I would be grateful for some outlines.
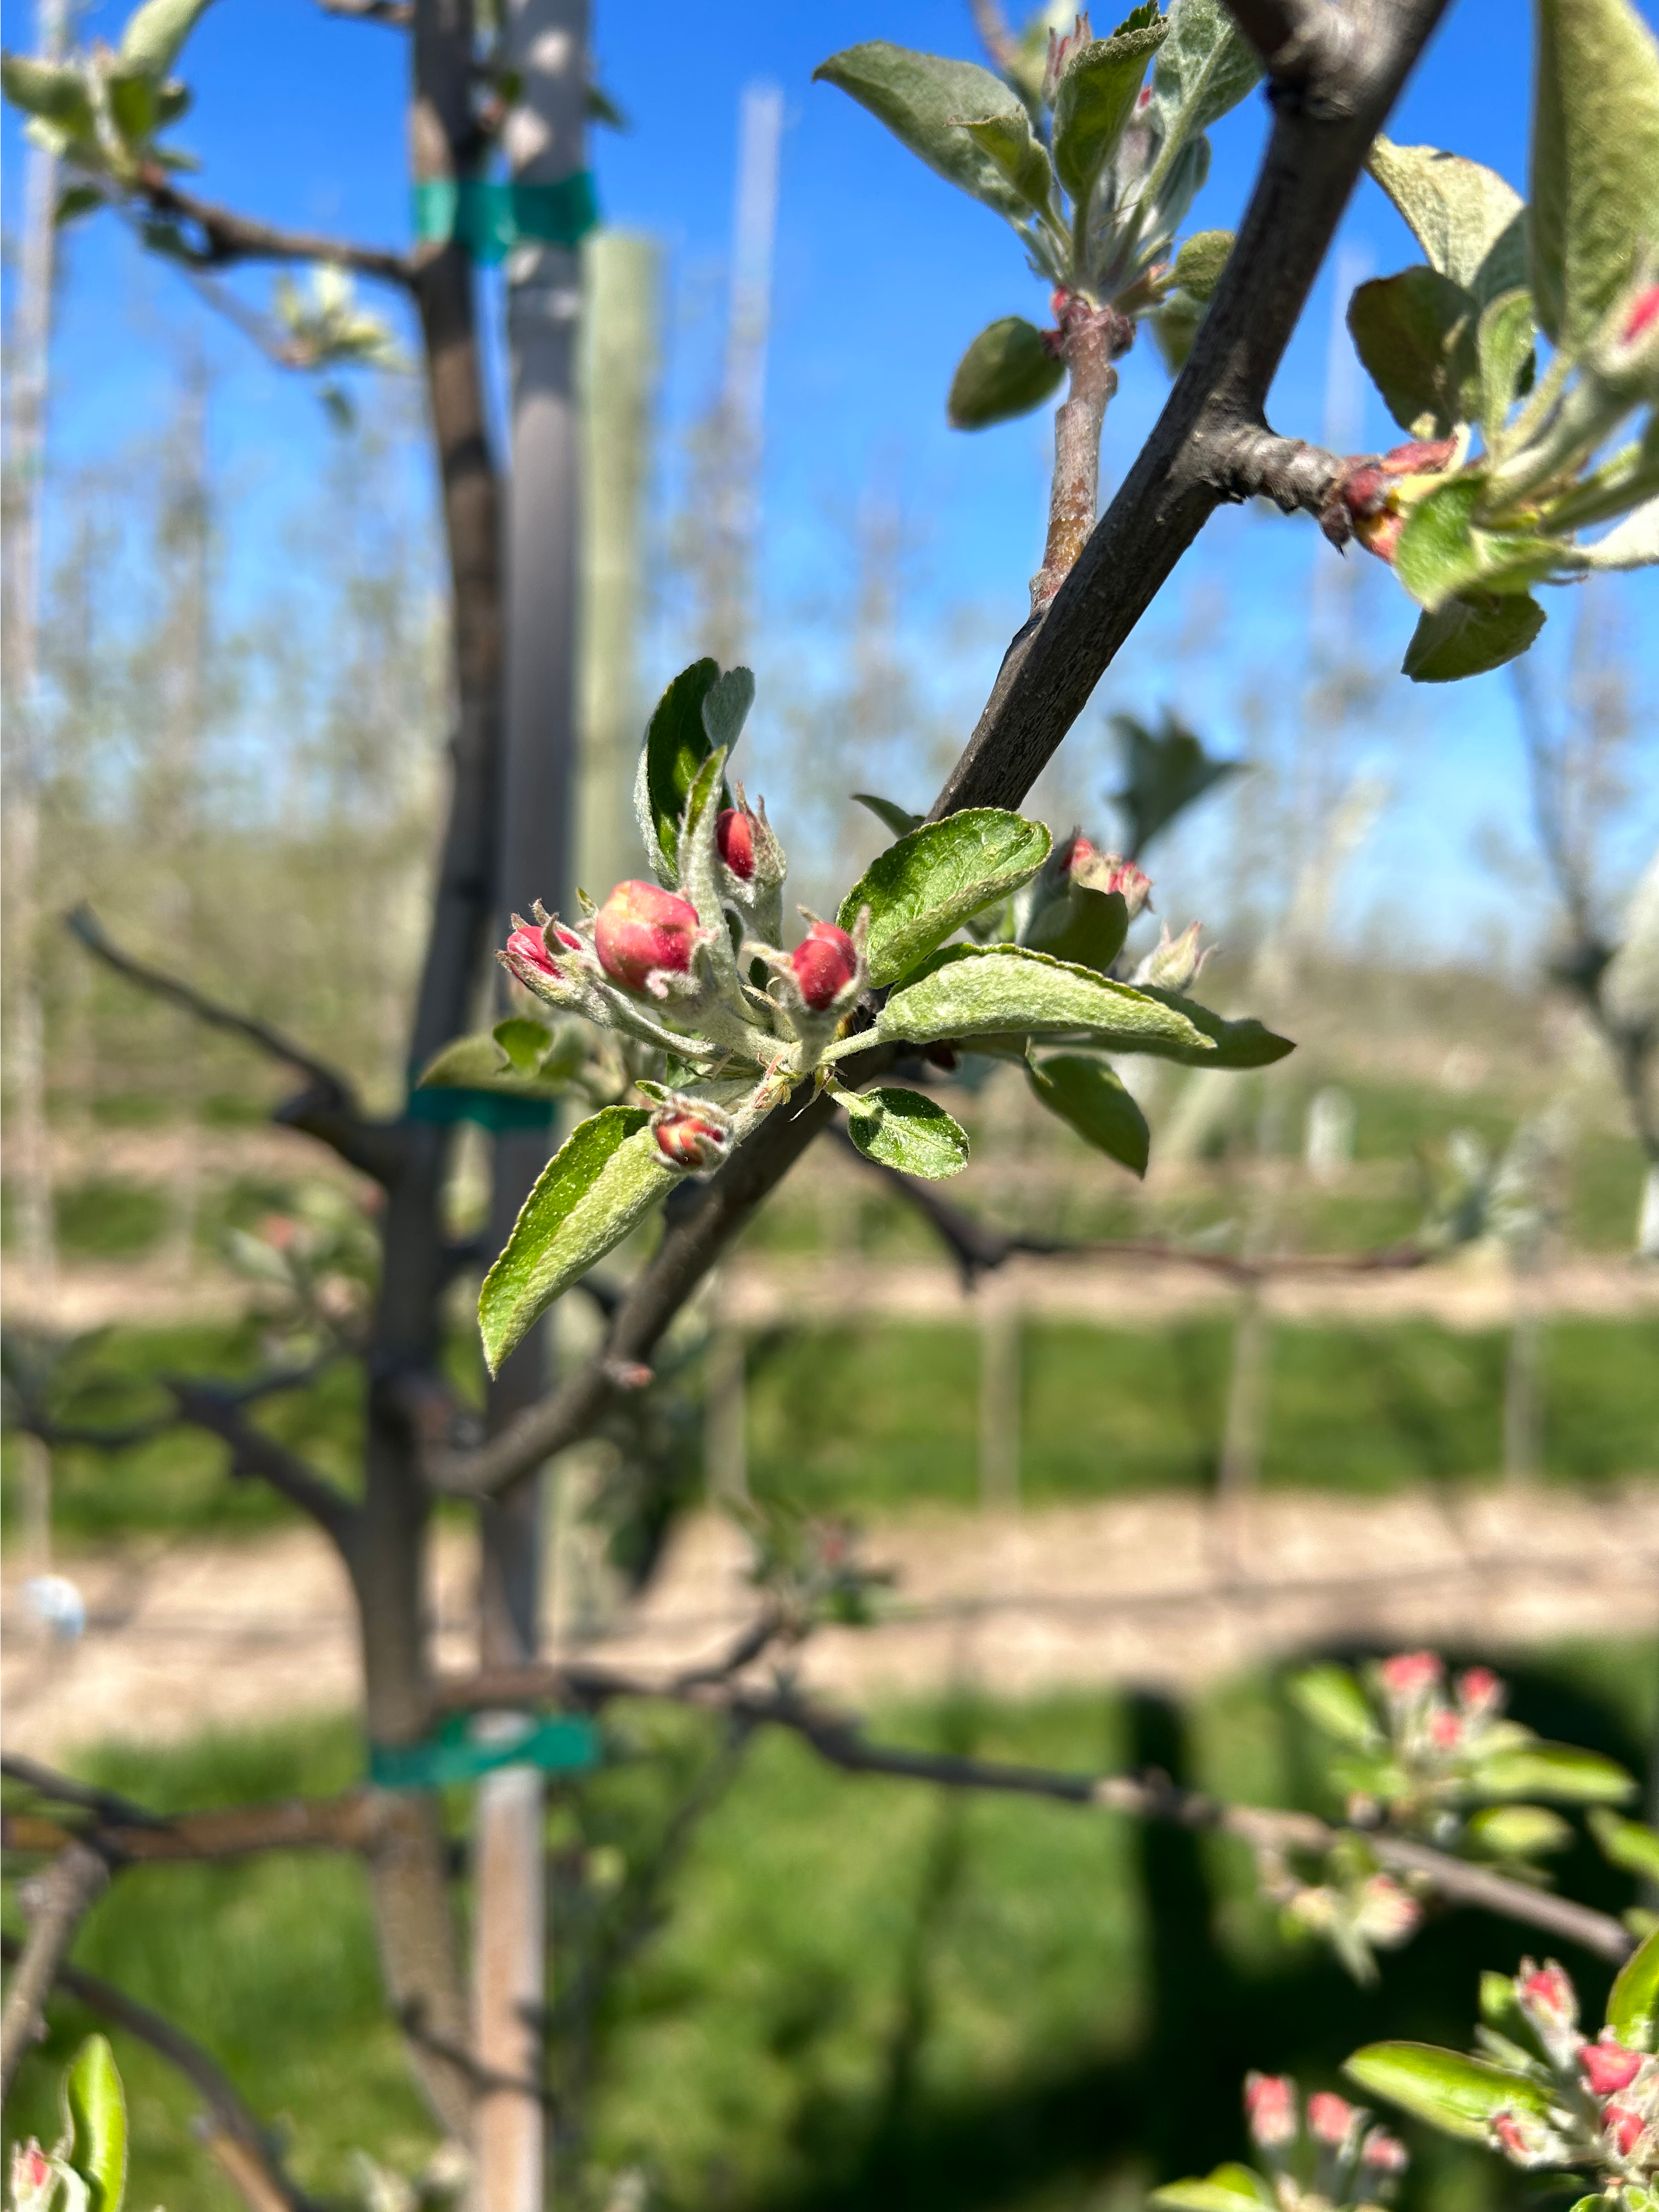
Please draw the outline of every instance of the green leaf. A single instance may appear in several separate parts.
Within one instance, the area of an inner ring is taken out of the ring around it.
[[[1103,165],[1112,157],[1134,108],[1148,62],[1169,36],[1169,21],[1163,20],[1089,43],[1072,59],[1061,77],[1054,100],[1053,138],[1054,167],[1066,189],[1079,204],[1085,202]]]
[[[157,82],[170,72],[195,24],[210,3],[210,0],[145,0],[128,19],[120,41],[119,59],[123,65]]]
[[[101,2034],[93,2034],[80,2047],[64,2080],[64,2097],[74,2136],[70,2163],[88,2187],[88,2212],[119,2212],[125,2190],[127,2162],[127,2122],[123,2088],[110,2045]]]
[[[1229,2162],[1215,2168],[1206,2179],[1188,2179],[1164,2185],[1150,2192],[1150,2203],[1171,2209],[1170,2212],[1278,2212],[1278,2201],[1269,2183],[1253,2169],[1238,2162]]]
[[[983,951],[956,946],[937,955],[921,976],[892,993],[878,1016],[873,1032],[878,1041],[905,1041],[921,1045],[960,1036],[1080,1033],[1093,1036],[1110,1048],[1189,1051],[1196,1057],[1208,1049],[1200,1033],[1183,1014],[1152,994],[1020,947],[1004,945]]]
[[[1540,324],[1553,341],[1575,353],[1634,276],[1638,252],[1659,242],[1659,43],[1629,0],[1538,0],[1530,185],[1532,204],[1529,278]]]
[[[1065,366],[1048,348],[1041,331],[1021,317],[1007,316],[991,324],[972,341],[955,370],[947,400],[947,419],[951,428],[969,430],[981,428],[1027,414],[1054,392],[1065,376]]]
[[[1517,2109],[1543,2118],[1549,2110],[1550,2091],[1528,2077],[1455,2052],[1414,2042],[1384,2042],[1364,2047],[1348,2059],[1343,2070],[1362,2087],[1454,2136],[1484,2142],[1490,2119],[1502,2109]]]
[[[1498,295],[1483,310],[1478,325],[1476,346],[1480,398],[1478,412],[1490,447],[1499,437],[1512,406],[1532,383],[1535,325],[1530,294],[1522,286]]]
[[[1560,1815],[1540,1806],[1517,1804],[1481,1808],[1471,1815],[1466,1826],[1469,1840],[1480,1850],[1502,1859],[1524,1860],[1566,1848],[1573,1840],[1574,1830]]]
[[[1361,360],[1399,426],[1415,435],[1444,438],[1459,423],[1471,419],[1477,405],[1475,331],[1477,303],[1469,291],[1431,268],[1419,265],[1358,287],[1349,304],[1348,326]]]
[[[1167,371],[1173,376],[1183,368],[1207,311],[1207,306],[1179,289],[1172,290],[1147,319]]]
[[[1481,305],[1525,280],[1527,215],[1522,198],[1503,178],[1478,162],[1427,146],[1401,146],[1378,135],[1366,165],[1411,229],[1433,270],[1472,293]]]
[[[1176,1060],[1182,1064],[1214,1070],[1246,1071],[1273,1064],[1296,1049],[1294,1042],[1272,1031],[1254,1017],[1225,1019],[1191,998],[1147,985],[1140,987],[1144,994],[1180,1015],[1206,1042],[1195,1048],[1187,1042],[1150,1042],[1127,1048]]]
[[[1060,1054],[1027,1062],[1028,1079],[1036,1097],[1052,1112],[1075,1129],[1087,1142],[1141,1178],[1145,1176],[1149,1158],[1150,1133],[1143,1113],[1116,1073],[1102,1060],[1074,1054]]]
[[[1410,509],[1396,547],[1394,564],[1400,581],[1411,596],[1431,611],[1462,587],[1481,580],[1484,563],[1473,522],[1485,487],[1477,473],[1462,472],[1436,484]]]
[[[921,825],[924,817],[875,794],[862,793],[853,793],[851,798],[871,812],[897,837],[904,836]]]
[[[670,884],[684,805],[698,769],[713,748],[702,720],[702,704],[720,678],[719,664],[710,657],[692,663],[672,679],[661,696],[647,726],[635,791],[635,812],[647,851],[662,855],[668,866],[657,872]]]
[[[884,123],[900,140],[938,173],[1014,222],[1028,221],[1031,204],[965,124],[982,124],[998,118],[1030,123],[1023,103],[1002,79],[976,64],[932,55],[879,40],[852,46],[830,58],[813,72],[814,78],[836,85]]]
[[[1127,902],[1120,892],[1103,892],[1074,881],[1066,884],[1065,895],[1042,906],[1021,936],[1021,942],[1056,959],[1108,973],[1122,946],[1129,925]]]
[[[546,1025],[528,1018],[511,1018],[496,1024],[492,1032],[493,1042],[499,1046],[516,1073],[527,1075],[537,1072],[553,1037]]]
[[[1476,592],[1449,599],[1437,611],[1421,614],[1402,664],[1403,672],[1417,683],[1453,682],[1496,668],[1529,649],[1547,620],[1544,611],[1530,597]]]
[[[1369,1749],[1379,1744],[1380,1736],[1373,1711],[1358,1680],[1348,1668],[1331,1662],[1304,1669],[1290,1679],[1285,1689],[1292,1703],[1321,1729],[1338,1741],[1359,1749]]]
[[[750,669],[739,665],[722,673],[702,697],[701,715],[704,732],[711,747],[729,753],[738,740],[753,702],[757,682]]]
[[[1609,1996],[1605,2023],[1630,2047],[1651,2051],[1659,2019],[1659,1931],[1650,1934],[1619,1972]]]
[[[1483,1796],[1511,1797],[1539,1796],[1571,1803],[1618,1803],[1633,1794],[1636,1785],[1627,1772],[1611,1759],[1580,1747],[1543,1742],[1534,1742],[1492,1753],[1474,1762],[1469,1774],[1470,1788]]]
[[[1001,809],[971,809],[910,831],[878,856],[842,902],[838,918],[842,928],[851,929],[862,907],[871,909],[871,928],[866,953],[871,979],[878,987],[904,976],[978,910],[1029,881],[1047,857],[1053,842],[1045,826]]]
[[[968,1135],[945,1109],[921,1093],[902,1087],[880,1087],[860,1093],[840,1091],[840,1102],[847,1111],[851,1140],[864,1156],[900,1171],[926,1179],[941,1179],[957,1174],[967,1164],[969,1151]]]
[[[1602,1807],[1589,1812],[1587,1821],[1602,1853],[1611,1863],[1650,1882],[1659,1881],[1659,1832],[1643,1823],[1625,1819]]]
[[[1172,266],[1173,284],[1196,301],[1207,304],[1219,283],[1234,242],[1234,233],[1218,229],[1194,234],[1182,243]]]
[[[1165,708],[1157,730],[1123,713],[1113,714],[1110,724],[1122,751],[1125,772],[1124,787],[1111,794],[1112,803],[1126,817],[1129,857],[1139,858],[1157,835],[1215,786],[1242,771],[1244,763],[1209,756],[1200,738]]]
[[[459,1037],[441,1049],[421,1073],[416,1088],[480,1090],[522,1099],[554,1101],[565,1095],[583,1059],[583,1033],[574,1023],[552,1032],[535,1020],[516,1019],[499,1024],[494,1033]],[[503,1030],[514,1033],[511,1048],[501,1038]]]
[[[1244,38],[1222,0],[1172,0],[1166,18],[1167,32],[1154,64],[1152,120],[1164,142],[1148,185],[1153,190],[1164,180],[1177,153],[1243,99],[1261,76],[1261,64],[1254,46]]]
[[[981,118],[964,121],[962,125],[976,145],[992,160],[1017,192],[1035,213],[1048,209],[1053,195],[1054,176],[1047,149],[1032,131],[1029,113],[1022,104],[1016,112],[1000,112]]]
[[[1644,502],[1595,544],[1580,549],[1586,565],[1595,570],[1627,570],[1659,564],[1659,497]]]
[[[0,52],[0,88],[13,106],[74,136],[82,136],[92,129],[92,112],[81,72],[70,64],[48,62],[31,56]]]
[[[661,1200],[678,1176],[657,1146],[646,1110],[612,1105],[580,1124],[543,1172],[526,1201],[506,1246],[484,1279],[478,1315],[487,1363],[493,1376],[539,1316],[574,1281],[626,1236]]]

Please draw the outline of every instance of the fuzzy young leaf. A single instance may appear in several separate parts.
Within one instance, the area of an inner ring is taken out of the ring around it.
[[[850,795],[854,802],[863,806],[878,818],[896,837],[903,836],[921,826],[924,817],[878,795],[866,793],[854,793]]]
[[[1620,2039],[1633,2048],[1651,2051],[1659,2021],[1659,1929],[1650,1935],[1620,1970],[1609,1995],[1606,2022]]]
[[[1143,1113],[1119,1077],[1103,1060],[1076,1054],[1058,1054],[1027,1063],[1028,1079],[1038,1100],[1093,1146],[1142,1178],[1149,1159],[1150,1132]]]
[[[1486,487],[1479,472],[1460,472],[1438,482],[1411,507],[1395,549],[1394,563],[1399,580],[1413,599],[1432,613],[1455,595],[1471,592],[1518,592],[1562,568],[1583,565],[1572,545],[1530,529],[1492,529],[1477,526],[1474,519]]]
[[[976,64],[917,52],[879,40],[854,46],[832,56],[815,70],[813,77],[836,85],[884,123],[901,141],[937,173],[1016,223],[1028,221],[1031,205],[966,125],[1006,118],[1012,125],[1027,118],[1024,104],[1002,79]]]
[[[1359,1682],[1348,1668],[1331,1662],[1304,1669],[1290,1679],[1286,1690],[1292,1703],[1324,1733],[1357,1749],[1371,1749],[1382,1741],[1371,1706]]]
[[[1537,41],[1531,153],[1530,283],[1540,325],[1551,340],[1576,353],[1632,277],[1638,252],[1659,241],[1659,43],[1629,0],[1536,0]]]
[[[1172,0],[1166,18],[1167,30],[1154,64],[1152,117],[1163,144],[1150,181],[1153,187],[1162,183],[1180,151],[1243,100],[1261,76],[1261,62],[1222,0]]]
[[[1528,596],[1477,592],[1449,598],[1437,611],[1421,614],[1402,664],[1402,672],[1415,683],[1439,683],[1460,680],[1500,666],[1529,649],[1547,620],[1544,610]]]
[[[1399,146],[1379,134],[1366,166],[1417,238],[1431,268],[1472,293],[1481,305],[1525,279],[1527,215],[1522,198],[1503,178],[1480,163],[1427,146]]]
[[[1508,2107],[1544,2118],[1549,2110],[1550,2091],[1528,2077],[1450,2051],[1413,2042],[1383,2042],[1364,2048],[1349,2057],[1344,2069],[1360,2087],[1454,2136],[1485,2142],[1491,2118]]]
[[[1016,112],[1005,112],[963,122],[962,128],[1000,169],[1013,189],[1035,213],[1048,208],[1053,194],[1054,176],[1048,150],[1031,130],[1030,115],[1022,104]]]
[[[1430,267],[1419,265],[1358,287],[1349,305],[1347,325],[1362,362],[1399,426],[1415,435],[1443,438],[1459,423],[1471,419],[1477,404],[1474,296]]]
[[[211,0],[145,0],[127,20],[121,39],[118,58],[122,66],[157,82],[169,73],[189,35]]]
[[[1122,947],[1130,924],[1127,902],[1121,892],[1103,892],[1073,881],[1067,885],[1066,897],[1051,902],[1039,911],[1022,936],[1021,942],[1054,958],[1107,974]]]
[[[94,2034],[81,2045],[64,2081],[64,2096],[74,2136],[69,2163],[88,2186],[89,2212],[120,2212],[125,2187],[127,2166],[127,2118],[122,2085],[110,2045],[102,2035]]]
[[[975,913],[1030,880],[1048,856],[1052,842],[1046,827],[1002,809],[970,809],[909,832],[878,856],[842,902],[838,919],[842,928],[851,930],[864,906],[872,911],[866,955],[871,980],[877,987],[890,983],[909,973]]]
[[[1628,1773],[1613,1761],[1586,1749],[1553,1743],[1534,1742],[1492,1752],[1481,1759],[1471,1769],[1471,1789],[1480,1796],[1504,1798],[1536,1796],[1571,1803],[1618,1803],[1632,1796],[1636,1785]]]
[[[1185,2179],[1164,2185],[1150,2192],[1149,2202],[1174,2212],[1277,2212],[1278,2201],[1267,2179],[1243,2163],[1229,2162],[1216,2167],[1207,2178]]]
[[[729,754],[740,734],[756,696],[756,680],[752,672],[745,666],[737,665],[721,674],[703,696],[701,706],[702,724],[710,746]]]
[[[1659,1832],[1642,1822],[1627,1820],[1601,1807],[1589,1812],[1587,1821],[1602,1853],[1611,1863],[1649,1882],[1659,1881]]]
[[[1521,286],[1498,295],[1483,310],[1476,332],[1480,420],[1490,447],[1498,438],[1514,403],[1531,386],[1535,325],[1530,295]]]
[[[484,1279],[478,1313],[487,1362],[493,1376],[539,1316],[574,1281],[620,1241],[661,1200],[678,1176],[661,1154],[644,1110],[613,1105],[580,1124],[543,1171],[518,1217],[509,1240]]]
[[[957,1174],[967,1164],[969,1147],[967,1134],[945,1109],[923,1094],[903,1087],[880,1087],[861,1093],[841,1092],[840,1100],[847,1112],[851,1140],[864,1156],[902,1172],[926,1179],[942,1179]]]
[[[1213,1065],[1213,1048],[1182,1012],[1150,994],[1020,947],[1005,945],[982,951],[953,947],[937,956],[921,976],[892,993],[878,1016],[873,1034],[878,1041],[905,1041],[918,1044],[975,1036],[1087,1034],[1112,1049],[1188,1053]]]
[[[92,130],[92,112],[81,71],[69,64],[48,62],[33,57],[7,52],[0,55],[0,89],[12,104],[25,112],[70,135],[79,136]]]
[[[1134,108],[1148,63],[1169,35],[1169,20],[1160,19],[1142,27],[1127,29],[1087,45],[1068,64],[1058,86],[1054,107],[1054,161],[1061,182],[1075,201],[1085,202],[1103,165],[1112,157]]]
[[[971,430],[981,428],[1027,414],[1053,393],[1065,377],[1064,363],[1050,352],[1039,329],[1021,317],[1009,315],[991,324],[972,341],[955,370],[947,400],[947,420],[953,428]]]
[[[1270,1030],[1255,1017],[1226,1019],[1191,998],[1147,985],[1141,987],[1143,994],[1180,1016],[1203,1040],[1196,1048],[1185,1040],[1144,1043],[1129,1048],[1173,1059],[1185,1065],[1215,1070],[1246,1071],[1273,1064],[1296,1049],[1294,1042]]]
[[[1198,301],[1207,305],[1219,283],[1234,244],[1235,233],[1218,229],[1194,234],[1183,242],[1176,255],[1171,271],[1175,286]]]
[[[667,686],[651,717],[641,755],[635,790],[635,806],[642,840],[662,882],[672,885],[681,813],[698,768],[714,748],[702,720],[702,704],[720,678],[717,661],[705,657],[683,670]]]

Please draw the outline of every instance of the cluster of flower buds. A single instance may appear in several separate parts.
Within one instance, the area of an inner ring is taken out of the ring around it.
[[[1114,957],[1127,927],[1150,903],[1152,880],[1132,860],[1099,848],[1079,832],[1054,847],[1039,872],[1014,897],[1012,915],[1015,940],[1030,949],[1097,965]],[[1091,915],[1091,893],[1121,901],[1115,927],[1108,941],[1102,941],[1103,911],[1097,907]]]
[[[1498,1677],[1486,1667],[1471,1667],[1458,1676],[1449,1698],[1443,1665],[1437,1654],[1425,1650],[1393,1656],[1377,1665],[1376,1680],[1387,1714],[1393,1747],[1405,1766],[1430,1782],[1456,1772],[1473,1753],[1492,1747],[1493,1735],[1508,1729],[1501,1719],[1505,1687]]]
[[[1512,1984],[1515,2004],[1544,2056],[1545,2066],[1530,2069],[1549,2081],[1553,2094],[1547,2113],[1517,2105],[1496,2112],[1488,2124],[1491,2142],[1510,2162],[1528,2169],[1596,2166],[1613,2186],[1650,2188],[1659,2173],[1659,2061],[1624,2044],[1609,2027],[1594,2041],[1582,2034],[1577,1992],[1567,1973],[1553,1960],[1540,1966],[1524,1959]]]
[[[711,759],[687,802],[668,882],[627,879],[572,926],[536,905],[530,922],[517,917],[499,959],[536,998],[696,1066],[713,1096],[645,1086],[656,1102],[652,1121],[664,1160],[688,1171],[707,1170],[812,1068],[866,988],[866,915],[849,931],[807,914],[807,934],[791,951],[778,946],[786,860],[761,804],[751,808],[739,786],[735,805],[717,804],[721,756]]]
[[[1318,2212],[1318,2208],[1382,2203],[1409,2163],[1405,2146],[1385,2129],[1370,2124],[1370,2113],[1332,2092],[1316,2092],[1306,2100],[1305,2131],[1297,2084],[1291,2077],[1250,2072],[1244,2081],[1244,2107],[1251,2140],[1268,2166],[1274,2192],[1284,2212]]]

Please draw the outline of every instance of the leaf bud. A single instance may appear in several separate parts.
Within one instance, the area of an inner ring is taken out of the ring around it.
[[[1293,2142],[1298,2131],[1296,2086],[1291,2077],[1267,2075],[1253,2070],[1246,2075],[1243,2094],[1247,2124],[1253,2140],[1263,2149],[1281,2148]]]
[[[1333,2092],[1321,2092],[1311,2094],[1307,2104],[1308,2130],[1317,2142],[1338,2148],[1346,2144],[1363,2117],[1359,2109]]]
[[[690,902],[651,883],[631,878],[617,886],[595,917],[594,947],[600,966],[610,980],[627,989],[665,997],[669,977],[688,974],[702,934],[696,909]]]
[[[1197,980],[1206,960],[1218,949],[1212,945],[1199,951],[1198,940],[1202,925],[1194,921],[1177,938],[1171,939],[1167,923],[1161,925],[1160,944],[1140,962],[1131,980],[1136,986],[1147,986],[1182,994]]]
[[[1613,2095],[1629,2087],[1641,2069],[1644,2057],[1606,2036],[1601,2041],[1584,2045],[1579,2055],[1580,2069],[1588,2088],[1598,2098]]]
[[[861,985],[863,964],[853,937],[833,923],[813,920],[805,938],[789,955],[790,965],[805,1005],[814,1012],[826,1012],[855,997]]]

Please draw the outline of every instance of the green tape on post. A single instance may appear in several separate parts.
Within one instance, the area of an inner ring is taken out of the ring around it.
[[[592,172],[583,170],[552,184],[475,179],[439,179],[416,184],[413,191],[413,218],[416,241],[424,244],[442,244],[456,239],[477,264],[495,264],[520,243],[536,243],[574,246],[598,224],[598,207]]]
[[[447,1718],[434,1736],[413,1745],[368,1745],[368,1774],[374,1785],[388,1790],[426,1790],[471,1781],[484,1774],[507,1767],[530,1765],[550,1774],[590,1771],[602,1762],[602,1746],[599,1729],[590,1718],[574,1714],[524,1719],[515,1733],[494,1722],[487,1735],[477,1735],[471,1717],[459,1714]]]
[[[411,1089],[405,1110],[409,1120],[447,1125],[468,1120],[493,1133],[504,1131],[550,1132],[556,1103],[548,1099],[520,1098],[505,1092],[459,1085],[440,1085]]]

